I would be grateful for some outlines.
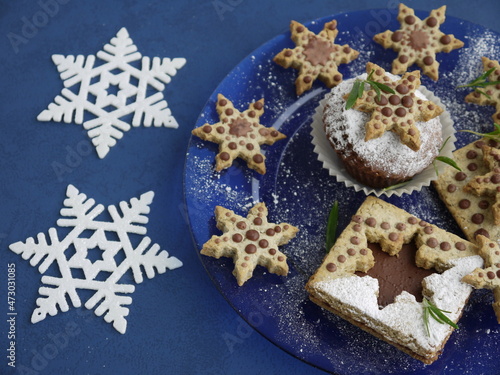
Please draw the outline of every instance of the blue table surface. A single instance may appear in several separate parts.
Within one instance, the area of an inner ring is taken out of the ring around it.
[[[186,220],[183,193],[183,166],[191,130],[208,98],[229,71],[262,43],[287,30],[291,19],[303,22],[345,11],[379,8],[394,13],[397,1],[352,0],[348,2],[291,0],[287,1],[246,0],[124,1],[112,0],[90,1],[51,0],[29,1],[0,1],[0,128],[0,374],[306,374],[320,374],[324,372],[300,361],[269,342],[242,320],[217,291],[199,260]],[[136,286],[125,336],[88,310],[74,308],[36,324],[30,322],[40,284],[40,273],[19,256],[9,250],[9,245],[55,227],[68,183],[104,205],[116,204],[151,190],[156,191],[147,226],[151,239],[183,261],[184,266]],[[179,124],[179,129],[133,128],[102,161],[93,150],[71,159],[88,137],[80,126],[37,122],[36,117],[62,89],[62,83],[50,55],[94,54],[124,26],[143,56],[184,57],[188,61],[162,92]],[[448,1],[447,14],[476,23],[500,32],[498,0],[478,0],[472,3],[468,1]],[[7,267],[13,262],[16,266],[16,369],[7,366]],[[406,1],[408,6],[428,11],[444,4],[438,1]],[[39,27],[29,29],[27,25],[37,18]],[[63,174],[55,165],[67,165]]]

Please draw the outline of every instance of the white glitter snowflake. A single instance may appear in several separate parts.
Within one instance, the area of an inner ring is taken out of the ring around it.
[[[31,237],[24,242],[19,242],[9,245],[12,251],[19,254],[33,266],[38,266],[39,273],[44,274],[55,262],[61,277],[42,276],[42,285],[39,289],[39,297],[36,302],[38,307],[32,312],[31,323],[36,323],[46,318],[47,314],[53,316],[58,313],[58,307],[63,312],[69,311],[68,298],[74,307],[81,307],[82,302],[76,290],[89,290],[94,293],[85,303],[86,309],[93,309],[97,316],[104,316],[105,321],[112,324],[115,329],[121,333],[125,333],[127,324],[128,307],[132,302],[132,298],[126,295],[135,291],[134,285],[119,282],[127,271],[131,270],[135,283],[141,283],[143,279],[142,267],[148,278],[153,278],[156,272],[160,274],[182,266],[182,262],[176,258],[171,256],[157,244],[151,245],[150,237],[144,236],[147,231],[145,225],[148,221],[147,216],[154,194],[151,190],[138,198],[132,198],[129,203],[123,201],[119,203],[120,212],[113,204],[107,208],[112,221],[97,221],[97,217],[106,209],[101,204],[95,205],[94,199],[89,199],[70,184],[67,189],[64,205],[60,212],[62,216],[57,222],[57,226],[73,228],[61,241],[56,228],[49,228],[49,242],[44,233],[39,233],[36,240]],[[87,256],[89,251],[96,248],[100,251],[102,260],[91,261]],[[143,236],[139,244],[134,247],[129,234],[134,234]],[[73,276],[77,272],[83,274],[83,278]],[[113,240],[109,239],[111,232],[117,238]]]
[[[178,125],[161,93],[174,75],[187,61],[183,58],[155,58],[143,57],[138,51],[126,29],[122,28],[117,34],[96,56],[53,55],[52,60],[56,64],[65,88],[61,92],[47,108],[38,115],[37,120],[83,124],[97,151],[100,158],[104,158],[109,151],[130,127],[130,124],[123,120],[124,116],[133,115],[132,126],[137,127],[142,124],[148,126],[177,128]],[[88,113],[95,117],[84,122],[84,113]],[[140,60],[141,67],[137,68],[129,63]],[[158,92],[148,96],[150,86]],[[96,66],[96,57],[105,63]]]

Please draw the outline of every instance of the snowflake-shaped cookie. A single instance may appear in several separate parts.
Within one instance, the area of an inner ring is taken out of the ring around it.
[[[440,64],[436,61],[436,53],[441,52],[449,52],[455,49],[463,47],[464,43],[456,38],[452,35],[445,34],[439,30],[440,26],[445,20],[446,5],[431,11],[429,16],[423,20],[414,15],[414,10],[400,3],[397,18],[400,24],[400,29],[394,32],[388,30],[374,36],[374,40],[385,48],[391,48],[398,53],[398,57],[392,62],[392,73],[397,74],[401,74],[407,71],[408,67],[416,63],[422,69],[424,74],[436,81],[439,77],[438,69]]]
[[[217,258],[223,257],[232,257],[235,264],[233,273],[239,286],[243,285],[251,277],[256,266],[260,265],[266,267],[269,272],[284,276],[288,275],[287,257],[277,247],[287,243],[298,233],[298,228],[286,223],[277,224],[269,223],[267,219],[268,211],[264,203],[257,203],[249,212],[247,218],[237,215],[232,211],[220,206],[216,206],[215,213],[218,229],[222,230],[223,234],[219,236],[215,235],[202,246],[201,254]]]
[[[495,148],[485,145],[482,146],[483,154],[483,162],[490,171],[484,175],[475,177],[464,186],[464,191],[479,196],[488,196],[494,198],[495,202],[491,207],[495,222],[495,225],[500,225],[500,149]]]
[[[484,260],[484,269],[478,268],[466,276],[461,280],[467,283],[478,289],[489,289],[493,291],[495,301],[492,305],[496,315],[498,323],[500,324],[500,248],[497,242],[493,241],[482,235],[478,235],[476,238],[479,246],[480,246],[479,253]]]
[[[484,88],[483,90],[489,97],[479,93],[477,90],[467,95],[465,99],[466,102],[473,103],[481,105],[492,105],[496,107],[496,113],[492,116],[495,123],[500,123],[500,84],[490,85]],[[487,80],[491,82],[500,81],[500,62],[483,57],[482,58],[483,68],[485,72],[495,67],[495,70],[488,76]]]
[[[357,58],[360,53],[346,45],[343,46],[333,43],[338,33],[337,25],[337,21],[333,20],[325,24],[323,30],[317,35],[310,31],[303,25],[293,20],[290,25],[291,37],[296,46],[294,49],[284,49],[274,57],[274,61],[285,68],[292,67],[300,71],[295,83],[297,96],[312,88],[313,83],[316,79],[320,79],[327,87],[331,88],[339,84],[342,80],[342,75],[338,70],[338,65],[348,63]]]
[[[43,274],[54,264],[58,267],[60,277],[44,275],[41,280],[43,284],[38,291],[41,297],[36,300],[37,307],[33,312],[31,319],[33,324],[45,319],[47,315],[56,316],[59,308],[63,313],[69,310],[68,300],[75,307],[80,307],[82,303],[77,289],[89,290],[94,293],[85,303],[86,309],[93,309],[97,316],[104,316],[105,321],[112,324],[115,329],[121,333],[125,333],[127,325],[128,305],[132,304],[132,298],[126,295],[135,291],[134,285],[119,282],[129,269],[132,273],[135,283],[143,283],[143,270],[148,278],[182,266],[182,262],[176,258],[171,256],[157,244],[151,244],[151,239],[145,235],[147,231],[145,225],[148,221],[147,215],[154,195],[153,191],[143,194],[139,199],[133,198],[128,202],[120,202],[120,211],[114,206],[108,206],[108,212],[112,220],[111,222],[95,220],[106,209],[101,205],[95,205],[95,201],[82,194],[71,184],[67,189],[67,198],[61,211],[62,218],[57,221],[57,226],[73,228],[64,238],[60,240],[56,228],[49,228],[49,242],[43,233],[38,234],[36,240],[31,237],[24,242],[16,242],[8,247],[14,252],[20,255],[34,267],[38,265],[39,272]],[[88,257],[89,251],[95,248],[102,252],[101,260],[91,261]],[[131,241],[130,234],[143,236],[141,241],[136,245]],[[118,240],[108,239],[107,233],[117,236]]]
[[[115,37],[94,56],[53,55],[52,60],[56,64],[65,88],[61,92],[47,108],[38,115],[37,120],[82,124],[95,147],[99,157],[104,158],[109,151],[131,126],[123,118],[133,114],[131,125],[137,127],[143,124],[146,128],[151,126],[177,128],[178,125],[161,93],[176,73],[187,61],[183,58],[155,58],[143,57],[138,51],[126,29],[122,28]],[[105,63],[96,65],[96,57]],[[84,114],[94,117],[86,120]],[[149,89],[154,89],[155,93],[149,94]],[[130,64],[140,60],[139,65]]]
[[[259,120],[264,112],[264,99],[250,104],[248,109],[243,112],[238,111],[230,100],[219,94],[217,98],[216,109],[218,113],[220,121],[218,123],[211,125],[207,123],[193,130],[192,134],[197,136],[204,140],[219,144],[219,152],[216,156],[216,170],[220,171],[231,166],[234,159],[239,157],[246,161],[248,166],[261,174],[266,174],[265,157],[262,153],[260,146],[263,144],[272,145],[277,141],[287,137],[272,127],[268,128],[260,124]]]
[[[420,99],[415,96],[415,92],[420,86],[420,72],[416,71],[409,73],[405,73],[402,78],[396,81],[392,81],[386,74],[385,70],[377,65],[369,62],[366,67],[366,71],[368,74],[372,73],[371,80],[382,83],[394,90],[394,94],[382,92],[378,100],[377,93],[371,86],[369,90],[364,91],[362,96],[355,101],[354,108],[364,112],[372,112],[371,118],[366,124],[366,130],[365,141],[377,138],[389,130],[396,132],[399,136],[402,143],[415,151],[419,150],[421,144],[420,133],[415,124],[420,121],[428,121],[442,113],[443,109],[431,101],[427,101]]]

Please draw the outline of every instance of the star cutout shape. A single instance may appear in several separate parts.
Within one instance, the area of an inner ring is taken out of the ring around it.
[[[408,7],[403,4],[400,4],[397,18],[400,24],[400,29],[394,32],[388,30],[374,36],[374,41],[382,45],[385,49],[391,48],[398,53],[398,57],[392,62],[392,74],[401,74],[406,72],[409,66],[416,64],[422,69],[424,74],[437,81],[439,77],[438,69],[440,64],[436,61],[436,53],[441,52],[450,52],[455,49],[463,47],[464,43],[453,36],[440,31],[440,26],[445,20],[446,5],[431,11],[429,16],[423,20],[415,16],[413,9]]]
[[[490,171],[486,174],[477,177],[468,182],[464,187],[464,191],[479,196],[489,196],[494,198],[495,202],[491,207],[493,214],[495,225],[500,225],[500,150],[486,145],[482,145],[483,155],[483,161],[485,165]]]
[[[298,228],[286,223],[277,224],[269,223],[267,218],[268,211],[264,203],[259,203],[249,210],[247,218],[237,215],[232,211],[220,206],[216,206],[215,213],[218,229],[222,230],[223,234],[219,236],[214,235],[203,246],[201,254],[217,258],[223,257],[232,257],[235,265],[233,273],[237,280],[238,285],[241,286],[252,277],[254,269],[258,265],[266,267],[269,272],[279,275],[286,276],[288,272],[287,257],[277,247],[288,243],[298,233]]]
[[[220,121],[218,123],[211,125],[207,123],[193,130],[192,134],[202,139],[219,144],[219,152],[216,156],[216,171],[220,171],[231,166],[234,159],[239,157],[246,161],[248,166],[261,174],[266,174],[265,157],[261,151],[261,144],[272,145],[277,141],[287,137],[272,127],[265,127],[258,122],[264,111],[264,98],[258,101],[250,104],[248,109],[243,112],[238,111],[234,106],[232,102],[221,94],[218,94],[216,106]]]
[[[290,25],[291,37],[296,46],[294,49],[284,49],[274,57],[273,61],[285,68],[292,67],[300,71],[295,83],[297,96],[311,88],[314,81],[318,79],[325,83],[327,87],[331,88],[339,84],[342,80],[342,75],[338,70],[338,65],[348,63],[357,58],[360,53],[346,45],[343,46],[333,43],[338,33],[337,24],[336,19],[324,24],[323,30],[317,35],[310,31],[303,25],[293,20]]]
[[[120,242],[107,240],[103,230],[98,230],[89,238],[78,238],[74,240],[74,245],[76,252],[68,261],[68,265],[73,268],[81,268],[83,271],[86,279],[93,279],[102,271],[109,272],[113,272],[117,266],[114,257],[121,248]],[[99,260],[92,262],[87,258],[89,249],[97,248],[102,251],[102,260]]]
[[[490,98],[475,91],[467,95],[465,99],[466,102],[471,103],[482,105],[492,105],[496,107],[496,112],[492,117],[495,123],[500,123],[500,84],[486,86],[483,90]],[[491,82],[500,81],[500,62],[483,57],[482,56],[483,70],[486,72],[492,68],[496,69],[488,76],[487,80]]]
[[[493,291],[495,301],[492,305],[496,315],[498,323],[500,324],[500,248],[497,242],[489,240],[488,238],[482,235],[478,235],[476,239],[480,248],[479,249],[479,254],[484,260],[484,269],[478,268],[471,273],[465,276],[462,280],[477,289],[489,289]]]
[[[420,131],[416,126],[416,122],[423,121],[428,121],[442,113],[443,109],[434,103],[430,101],[423,100],[415,96],[415,92],[420,86],[420,71],[414,71],[410,73],[405,73],[402,78],[396,81],[392,81],[386,74],[385,70],[376,64],[369,62],[366,67],[366,71],[369,75],[373,70],[371,80],[381,83],[393,89],[395,93],[393,94],[381,92],[380,99],[377,98],[377,93],[370,85],[370,89],[364,91],[362,96],[356,100],[353,108],[365,112],[372,112],[371,118],[366,124],[366,130],[365,141],[377,138],[383,135],[386,131],[391,130],[398,134],[402,143],[415,151],[419,150],[421,144]]]

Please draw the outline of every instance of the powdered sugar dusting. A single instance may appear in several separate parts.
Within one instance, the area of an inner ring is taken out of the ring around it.
[[[474,37],[466,36],[465,39],[469,41],[468,46],[461,49],[458,59],[457,64],[460,68],[460,73],[453,72],[458,84],[469,82],[477,77],[482,70],[477,68],[481,65],[471,64],[471,61],[477,60],[479,64],[482,56],[488,57],[497,56],[500,54],[500,46],[497,44],[498,36],[490,31],[487,31],[480,35],[474,35]],[[445,74],[451,74],[452,72],[448,72]]]
[[[494,112],[494,106],[479,106],[475,104],[466,103],[463,98],[473,90],[469,88],[459,88],[458,86],[469,83],[483,73],[483,67],[481,61],[482,56],[488,57],[497,60],[500,55],[500,45],[498,42],[498,35],[488,30],[486,30],[480,34],[476,32],[469,35],[465,36],[466,46],[460,49],[456,63],[452,69],[447,70],[442,73],[438,84],[434,84],[432,88],[435,94],[439,96],[450,112],[457,131],[467,129],[482,132],[489,132],[493,130],[491,116]],[[478,138],[467,133],[462,133],[457,142],[457,148],[462,147]]]
[[[378,288],[378,281],[368,276],[362,277],[354,276],[322,281],[314,284],[314,288],[328,300],[338,301],[343,305],[343,309],[357,320],[382,334],[387,333],[401,344],[410,347],[413,351],[419,347],[432,351],[438,350],[452,329],[449,325],[441,324],[432,319],[429,320],[429,328],[432,334],[427,335],[423,319],[423,312],[422,303],[417,302],[414,296],[406,292],[401,293],[392,304],[380,310],[377,302]],[[436,273],[425,278],[423,282],[431,302],[441,309],[450,311],[448,317],[455,322],[459,319],[464,305],[472,290],[470,286],[461,282],[462,277],[471,272],[476,268],[482,266],[483,262],[482,258],[477,256],[452,261],[453,267],[442,274]]]
[[[289,138],[266,148],[268,172],[263,176],[256,176],[237,160],[231,168],[220,173],[212,171],[217,148],[199,140],[192,142],[186,164],[186,200],[197,249],[214,234],[220,234],[213,218],[214,205],[223,205],[244,216],[257,198],[268,206],[270,221],[287,222],[300,227],[300,232],[292,241],[279,249],[287,255],[290,271],[287,277],[275,276],[259,266],[243,288],[238,288],[232,275],[232,260],[202,257],[202,262],[227,299],[248,322],[272,341],[294,355],[324,369],[341,374],[408,374],[421,373],[438,374],[451,372],[475,375],[478,369],[485,370],[495,361],[500,331],[489,306],[492,301],[491,293],[475,292],[459,323],[460,329],[453,333],[440,360],[431,366],[427,366],[309,301],[304,285],[325,256],[325,229],[332,202],[338,199],[340,207],[339,232],[346,226],[366,195],[362,192],[357,193],[332,177],[317,159],[310,133],[311,116],[326,90],[321,82],[315,82],[316,95],[291,112],[291,117],[283,120],[281,129]],[[293,44],[286,34],[273,44],[257,50],[230,74],[217,90],[232,99],[241,110],[250,102],[265,97],[265,112],[262,119],[265,126],[272,126],[282,114],[297,102],[294,85],[297,73],[294,69],[283,69],[272,61],[275,54]],[[463,99],[470,89],[454,90],[457,85],[464,83],[481,71],[480,57],[472,54],[484,52],[488,57],[498,58],[500,45],[492,33],[490,41],[487,33],[471,32],[465,48],[451,52],[456,56],[468,55],[458,66],[447,64],[454,57],[443,53],[440,81],[435,83],[423,76],[424,83],[443,101],[459,129],[467,128],[485,132],[491,124],[489,108],[466,104]],[[425,187],[410,194],[382,198],[420,218],[457,234],[459,230],[432,187]],[[340,67],[344,80],[362,73],[367,61],[375,61],[388,70],[394,53],[384,50],[363,33],[345,27],[349,20],[339,16],[338,44],[346,43],[360,52],[359,58]],[[217,118],[213,102],[207,105],[196,127]],[[467,140],[468,133],[461,133],[459,143]],[[313,26],[320,29],[324,22],[316,22]],[[474,344],[487,346],[476,350]],[[322,138],[328,143],[323,131]]]
[[[369,120],[372,114],[353,109],[345,110],[345,104],[344,95],[349,94],[356,79],[350,79],[343,82],[326,97],[325,115],[324,120],[327,125],[326,131],[328,136],[338,149],[344,150],[348,145],[352,145],[353,149],[365,162],[369,166],[385,172],[387,176],[398,175],[410,177],[420,172],[429,165],[438,153],[442,142],[441,133],[441,124],[438,117],[426,122],[419,122],[415,124],[420,132],[422,146],[418,151],[414,151],[402,143],[395,132],[385,132],[381,137],[365,142],[365,125]],[[415,94],[418,98],[428,100],[418,89]],[[367,77],[366,73],[357,78],[363,79]],[[392,80],[397,78],[391,75]]]

